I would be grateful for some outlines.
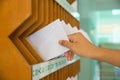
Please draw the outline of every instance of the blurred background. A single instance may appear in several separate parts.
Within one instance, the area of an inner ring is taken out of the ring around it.
[[[105,48],[116,49],[120,49],[120,0],[77,0],[77,5],[78,9],[77,9],[80,14],[80,25],[81,29],[83,29],[87,32],[93,43],[97,46]],[[81,71],[79,75],[79,80],[120,80],[120,68],[117,67],[103,62],[99,62],[95,60],[91,60],[83,58],[81,58]],[[87,45],[86,46],[87,48]]]
[[[120,49],[120,0],[55,0],[59,2],[60,2],[61,5],[72,15],[78,20],[80,21],[80,28],[84,30],[89,36],[93,44],[100,47],[104,48],[115,49]],[[100,62],[96,60],[92,60],[80,57],[81,62],[80,66],[81,66],[80,70],[81,70],[79,74],[79,80],[120,80],[120,68],[117,67],[110,64],[104,62]],[[68,4],[70,5],[68,8]],[[65,4],[66,2],[66,6]],[[105,52],[104,54],[106,54]],[[87,45],[86,46],[87,48]]]

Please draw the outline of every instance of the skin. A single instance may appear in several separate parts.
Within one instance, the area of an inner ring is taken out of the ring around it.
[[[59,43],[60,44],[65,47],[69,48],[70,50],[65,53],[65,58],[66,56],[68,60],[72,60],[74,55],[74,53],[78,55],[79,56],[91,59],[95,59],[100,61],[102,62],[106,62],[116,66],[120,67],[120,50],[116,50],[101,48],[96,46],[91,43],[80,33],[76,33],[72,34],[68,36],[69,40],[70,41],[64,40],[60,40]]]

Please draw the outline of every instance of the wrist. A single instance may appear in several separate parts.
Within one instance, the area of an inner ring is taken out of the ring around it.
[[[96,59],[101,55],[98,54],[99,50],[99,47],[93,46],[93,48],[91,50],[90,54],[91,54],[90,58],[92,59]]]
[[[100,59],[102,56],[101,52],[101,48],[97,47],[94,47],[94,49],[92,59],[100,60]]]

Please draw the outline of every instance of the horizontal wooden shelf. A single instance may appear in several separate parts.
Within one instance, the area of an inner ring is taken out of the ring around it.
[[[79,63],[80,58],[77,56],[76,55],[72,61],[69,61],[64,57],[57,58],[52,60],[40,63],[33,65],[32,66],[32,80],[37,80],[41,79],[50,74],[66,66],[76,62],[77,60],[79,62],[78,66],[80,67],[80,61]],[[74,75],[78,73],[79,73],[79,69],[78,72],[74,74]]]

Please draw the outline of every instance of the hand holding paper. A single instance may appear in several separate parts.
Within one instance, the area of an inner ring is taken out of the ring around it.
[[[69,50],[69,49],[58,44],[60,43],[57,43],[61,40],[65,40],[69,41],[67,35],[72,34],[78,32],[79,32],[77,28],[76,27],[72,28],[70,24],[67,24],[63,21],[61,21],[58,19],[54,21],[43,28],[34,33],[26,38],[28,42],[32,45],[33,48],[39,55],[44,61],[49,60],[51,59],[59,56],[62,55]],[[85,34],[82,30],[81,32],[84,34]]]

